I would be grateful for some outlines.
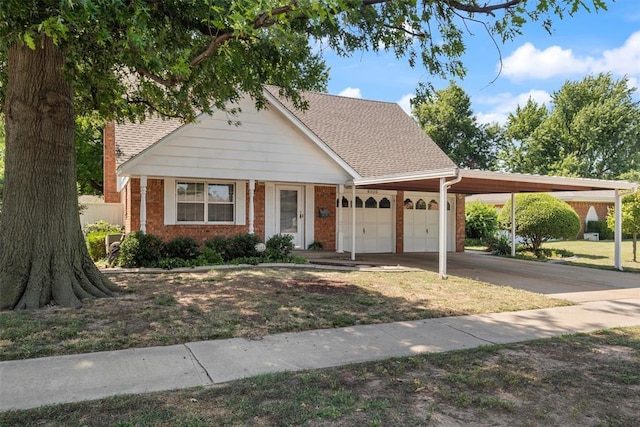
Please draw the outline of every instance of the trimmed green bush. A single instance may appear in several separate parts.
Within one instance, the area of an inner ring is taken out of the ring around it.
[[[606,220],[602,220],[600,221],[591,221],[587,222],[587,224],[585,232],[590,233],[599,233],[599,240],[610,240],[614,239],[614,234],[613,230],[609,228]]]
[[[227,238],[221,236],[217,236],[206,241],[204,246],[209,248],[218,253],[221,254],[224,261],[228,262],[238,258],[253,257],[257,257],[260,255],[255,248],[256,244],[263,242],[259,237],[253,234],[243,233]]]
[[[291,254],[294,248],[293,240],[293,236],[286,234],[281,234],[270,237],[267,241],[265,253],[263,255],[266,262],[289,262],[291,259]]]
[[[535,252],[539,250],[542,243],[551,239],[571,239],[576,238],[580,230],[580,220],[578,215],[571,206],[553,196],[543,193],[532,193],[530,194],[518,194],[515,198],[516,207],[515,211],[516,229],[516,234],[522,238],[525,245]],[[508,230],[511,226],[511,202],[509,199],[499,214],[499,222],[501,227]]]
[[[118,264],[124,267],[130,268],[141,267],[156,267],[162,257],[163,247],[163,242],[161,238],[151,234],[145,234],[138,231],[128,235],[121,244]]]
[[[495,236],[498,230],[498,216],[496,208],[486,203],[478,201],[469,202],[465,207],[465,225],[466,237],[475,239],[486,240]]]
[[[201,253],[199,245],[193,238],[187,237],[177,237],[164,244],[164,256],[168,258],[178,258],[188,260],[196,259]]]
[[[105,231],[96,231],[90,233],[86,235],[86,240],[89,254],[93,261],[97,261],[106,258],[107,256],[105,239],[108,233]]]

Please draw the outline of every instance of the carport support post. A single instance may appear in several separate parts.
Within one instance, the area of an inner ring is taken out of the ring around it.
[[[446,178],[440,178],[439,207],[439,275],[440,279],[447,279],[447,248],[446,244],[447,240],[447,193]]]
[[[342,202],[344,191],[344,185],[340,184],[338,187],[338,194],[337,217],[337,223],[338,228],[337,237],[338,241],[337,242],[337,253],[344,253],[343,244],[343,209]]]
[[[515,211],[516,213],[515,204],[515,194],[511,192],[511,256],[514,257],[516,256],[516,232]]]
[[[622,229],[622,195],[617,188],[615,191],[615,200],[614,213],[615,217],[614,234],[614,264],[616,269],[622,271],[623,269],[622,264],[621,257]]]
[[[356,240],[356,201],[356,188],[355,183],[352,187],[352,210],[351,208],[352,215],[351,222],[352,220],[351,235],[352,233],[351,250],[351,260],[355,260]]]

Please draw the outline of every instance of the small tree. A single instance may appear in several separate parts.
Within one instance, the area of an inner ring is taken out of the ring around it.
[[[515,197],[516,208],[515,210],[516,234],[522,238],[526,246],[537,253],[542,243],[551,239],[569,239],[577,237],[580,230],[580,219],[574,209],[566,203],[549,194],[539,193],[532,194],[520,194]],[[500,226],[505,229],[511,229],[511,201],[509,200],[504,206],[499,215]]]
[[[498,229],[498,216],[496,208],[486,203],[479,201],[474,201],[467,204],[465,208],[465,225],[466,237],[471,238],[485,240],[494,237]]]
[[[622,234],[630,234],[632,237],[632,242],[633,262],[637,262],[637,239],[640,232],[640,193],[636,192],[635,194],[624,197],[622,201]],[[607,218],[607,223],[610,228],[614,230],[615,222],[615,218],[614,211],[610,209]]]

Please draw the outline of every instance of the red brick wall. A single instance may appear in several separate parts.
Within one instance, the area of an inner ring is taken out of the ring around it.
[[[404,251],[403,243],[404,243],[404,191],[398,191],[396,197],[396,253],[403,253]]]
[[[115,126],[114,122],[106,122],[103,133],[103,191],[105,203],[120,203],[120,195],[117,191],[116,160]]]
[[[249,229],[249,191],[247,183],[246,198],[246,225],[206,225],[188,224],[164,225],[164,180],[158,179],[149,179],[147,183],[146,201],[147,205],[147,214],[146,229],[147,233],[159,236],[166,241],[176,237],[190,237],[201,243],[216,236],[231,236],[242,233],[247,233]],[[126,190],[125,215],[125,229],[127,233],[140,230],[140,180],[136,178],[131,180]],[[254,196],[254,233],[264,240],[265,226],[265,214],[264,209],[265,189],[264,185],[256,185]]]
[[[466,203],[465,195],[460,194],[456,194],[456,224],[455,228],[456,232],[455,245],[455,252],[464,252],[466,232],[465,229],[465,201]]]
[[[578,238],[582,238],[585,230],[586,224],[586,217],[588,213],[590,207],[593,206],[598,216],[598,220],[606,220],[608,213],[608,207],[614,208],[612,203],[596,202],[572,202],[566,202],[571,206],[572,206],[580,218],[581,224],[581,229]]]
[[[337,194],[335,186],[315,186],[314,203],[315,208],[314,217],[314,240],[322,243],[325,250],[336,250],[336,223],[337,219],[336,206]],[[329,216],[325,218],[320,218],[319,211],[322,207],[329,211]]]

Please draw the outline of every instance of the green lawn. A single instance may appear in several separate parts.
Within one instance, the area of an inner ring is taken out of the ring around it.
[[[590,266],[601,268],[613,268],[614,264],[614,241],[599,241],[575,240],[573,241],[564,241],[543,243],[543,248],[564,249],[573,252],[575,256],[568,263],[576,265]],[[632,241],[622,241],[622,254],[623,268],[628,271],[640,272],[640,263],[633,262],[632,251]]]

